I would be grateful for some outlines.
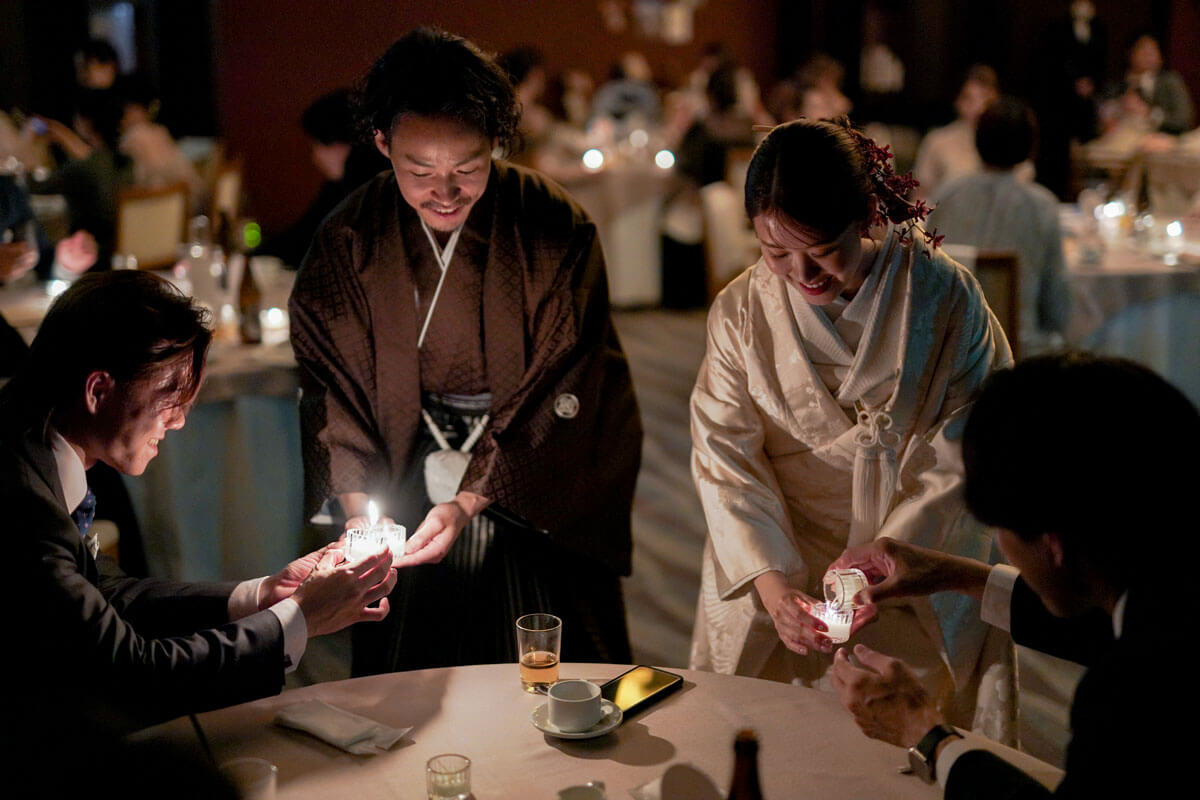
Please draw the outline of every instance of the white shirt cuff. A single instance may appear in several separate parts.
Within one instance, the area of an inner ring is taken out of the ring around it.
[[[268,610],[278,618],[283,630],[285,662],[285,672],[292,672],[297,668],[305,651],[307,643],[307,627],[303,612],[297,602],[289,597],[271,606]]]
[[[982,598],[980,616],[983,622],[1011,633],[1011,604],[1014,587],[1020,571],[1010,565],[999,564],[991,567]]]
[[[935,765],[937,784],[944,790],[950,772],[956,760],[964,753],[970,750],[979,749],[978,744],[971,743],[969,736],[960,730],[965,738],[951,740],[937,757]]]
[[[230,595],[228,602],[228,611],[230,620],[235,621],[259,611],[259,590],[266,576],[255,579],[246,580],[238,584]]]

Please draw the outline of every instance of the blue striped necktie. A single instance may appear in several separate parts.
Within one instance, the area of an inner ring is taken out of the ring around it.
[[[95,535],[89,533],[95,514],[96,499],[94,494],[89,487],[84,498],[77,508],[71,513],[71,517],[78,527],[80,534],[92,555],[94,559],[98,552],[98,542]]]

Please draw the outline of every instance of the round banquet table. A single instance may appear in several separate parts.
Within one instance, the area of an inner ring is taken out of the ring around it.
[[[561,788],[594,780],[605,782],[609,799],[630,797],[630,791],[657,779],[673,765],[691,765],[711,778],[718,796],[724,798],[732,773],[734,733],[742,727],[755,728],[761,742],[759,762],[763,792],[767,798],[937,798],[942,791],[896,769],[907,761],[902,749],[866,738],[831,694],[769,681],[687,670],[670,670],[685,677],[683,688],[649,709],[625,720],[615,732],[590,740],[552,739],[532,726],[529,716],[546,698],[522,691],[516,664],[493,664],[387,674],[315,685],[198,716],[217,763],[241,756],[266,758],[279,767],[279,798],[422,798],[425,761],[435,754],[453,752],[470,757],[473,798],[554,798]],[[387,752],[372,756],[351,755],[303,733],[271,724],[278,708],[314,698],[397,728],[412,727],[412,731]],[[185,717],[135,734],[138,739],[166,740],[194,751],[201,746],[190,722]],[[619,664],[563,664],[560,677],[606,680],[629,668]],[[1062,775],[1051,766],[997,745],[997,749],[1050,786]]]

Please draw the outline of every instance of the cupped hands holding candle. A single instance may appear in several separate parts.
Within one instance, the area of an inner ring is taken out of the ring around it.
[[[405,528],[396,525],[390,517],[379,516],[378,505],[364,493],[345,494],[339,498],[344,508],[354,512],[345,523],[345,532],[391,527],[399,531],[399,543],[403,543],[403,549],[393,546],[393,567],[397,568],[441,561],[467,524],[490,504],[490,500],[474,493],[461,491],[451,501],[435,505],[410,537],[404,538]],[[392,544],[398,543],[393,537]]]
[[[754,579],[755,587],[766,610],[771,616],[780,639],[788,649],[805,656],[810,650],[832,653],[835,645],[853,636],[855,632],[875,618],[875,609],[868,607],[858,608],[853,610],[853,619],[847,632],[844,625],[839,625],[838,637],[830,636],[830,623],[821,618],[825,604],[788,585],[785,576],[780,572],[772,570],[761,574]]]

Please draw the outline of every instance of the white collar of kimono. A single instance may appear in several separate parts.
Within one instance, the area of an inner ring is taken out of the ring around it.
[[[889,230],[878,250],[864,284],[846,306],[840,319],[862,323],[862,335],[856,349],[852,351],[836,330],[835,325],[821,309],[810,304],[789,284],[785,282],[790,306],[802,338],[850,369],[849,374],[836,393],[836,399],[844,406],[853,404],[860,395],[894,373],[903,338],[896,336],[887,314],[893,281],[892,263],[900,258],[903,251],[897,245],[893,230]]]
[[[1115,605],[1112,616],[1114,634],[1114,638],[1119,639],[1123,632],[1123,626],[1125,611],[1128,599],[1128,591],[1122,593]]]
[[[437,303],[446,275],[462,230],[462,225],[455,229],[451,234],[444,249],[440,247],[435,236],[423,218],[419,218],[421,226],[432,248],[436,260],[440,268],[440,275],[437,285],[418,338],[417,348],[420,350]]]

